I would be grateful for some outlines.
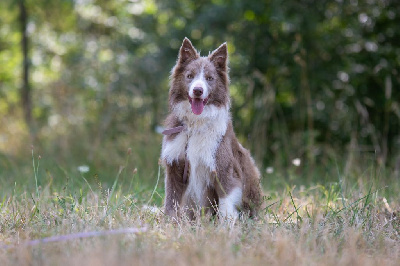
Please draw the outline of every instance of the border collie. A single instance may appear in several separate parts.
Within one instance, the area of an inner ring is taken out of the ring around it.
[[[249,152],[238,141],[233,130],[230,112],[230,105],[227,46],[225,42],[206,57],[201,57],[191,43],[189,39],[185,38],[180,49],[177,62],[171,71],[169,97],[169,105],[170,113],[166,119],[161,158],[166,169],[165,182],[166,197],[165,202],[165,211],[168,216],[176,217],[187,214],[192,220],[199,214],[198,210],[202,209],[219,216],[221,220],[230,219],[237,220],[240,210],[252,217],[255,216],[262,202],[262,193],[260,185],[260,174]]]

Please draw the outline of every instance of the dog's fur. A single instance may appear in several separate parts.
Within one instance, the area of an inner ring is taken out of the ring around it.
[[[260,184],[260,174],[250,154],[238,141],[233,130],[231,118],[229,110],[230,106],[227,45],[224,43],[207,57],[201,57],[192,45],[189,39],[185,38],[181,47],[176,65],[172,70],[169,97],[170,113],[165,122],[165,128],[184,126],[184,130],[164,137],[161,157],[166,168],[165,185],[166,194],[165,203],[165,214],[175,217],[186,214],[194,218],[198,209],[205,208],[213,213],[218,213],[221,218],[238,218],[238,208],[251,216],[255,215],[262,202],[262,194]],[[183,178],[186,159],[189,164],[187,183]]]

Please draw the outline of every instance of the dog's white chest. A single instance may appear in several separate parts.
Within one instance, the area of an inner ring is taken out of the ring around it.
[[[194,120],[188,127],[188,142],[186,154],[191,166],[188,186],[186,194],[200,206],[204,204],[206,199],[203,196],[207,188],[210,184],[211,176],[212,171],[216,171],[216,152],[221,141],[226,132],[228,119],[227,110],[223,108],[218,109],[214,107],[209,110],[205,110],[206,114],[213,115],[213,118],[202,121],[198,121]]]
[[[212,171],[216,170],[216,164],[215,155],[221,139],[223,135],[210,134],[212,135],[205,134],[201,134],[197,133],[190,136],[188,140],[187,153],[187,160],[189,160],[190,166],[190,171],[189,182],[187,190],[187,194],[193,200],[200,206],[204,204],[204,199],[203,195],[207,188],[210,184],[210,178]]]
[[[215,170],[215,153],[218,147],[220,141],[223,135],[218,134],[202,134],[198,132],[195,132],[189,128],[182,132],[177,135],[173,140],[169,141],[165,141],[162,152],[162,158],[164,158],[168,164],[172,164],[173,161],[177,161],[179,159],[184,159],[186,152],[186,157],[189,161],[192,167],[194,167],[201,164],[208,167],[211,170]]]
[[[207,134],[195,133],[191,135],[189,131],[188,143],[187,148],[187,158],[193,168],[199,165],[203,165],[210,169],[211,171],[215,170],[216,165],[215,164],[215,154],[222,136],[223,135],[211,134]]]
[[[186,154],[186,158],[190,164],[190,171],[189,182],[186,194],[201,206],[205,198],[203,196],[210,183],[210,178],[212,171],[216,170],[216,152],[220,143],[226,131],[229,117],[228,112],[228,108],[218,108],[214,106],[207,106],[203,112],[202,116],[198,117],[191,113],[190,109],[184,112],[187,122],[186,129],[178,135],[171,141],[165,141],[163,147],[162,156],[166,161],[169,164],[178,159],[184,159]],[[183,110],[184,106],[177,110],[179,111]]]

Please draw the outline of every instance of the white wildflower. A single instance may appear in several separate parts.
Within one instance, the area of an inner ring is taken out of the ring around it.
[[[301,162],[301,159],[300,158],[296,158],[292,160],[292,164],[296,166],[300,166]]]
[[[77,168],[80,173],[85,173],[89,172],[90,169],[89,166],[85,165],[80,165],[82,166],[78,166],[78,168]]]
[[[265,171],[266,171],[267,174],[272,174],[274,172],[274,168],[272,167],[267,167]]]

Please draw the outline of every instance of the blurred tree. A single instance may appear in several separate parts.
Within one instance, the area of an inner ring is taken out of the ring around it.
[[[180,0],[170,1],[151,0],[133,1],[79,0],[75,1],[59,0],[8,0],[0,2],[0,61],[5,67],[0,69],[0,114],[13,114],[16,84],[25,80],[22,70],[16,71],[17,62],[23,61],[25,53],[16,49],[19,39],[30,38],[32,102],[32,118],[38,125],[38,134],[51,149],[67,156],[70,151],[75,157],[83,154],[81,149],[89,150],[92,160],[108,161],[108,153],[100,160],[98,150],[107,143],[122,151],[131,142],[159,145],[152,134],[167,113],[168,77],[184,37],[189,37],[198,49],[208,52],[227,40],[230,55],[232,112],[237,134],[263,165],[289,166],[294,158],[301,158],[311,168],[341,158],[348,158],[347,163],[352,166],[352,154],[361,152],[375,155],[382,165],[400,162],[400,92],[399,88],[400,42],[400,4],[397,0],[321,1],[305,0],[297,1],[259,0],[197,1]],[[22,24],[14,1],[25,6],[30,16]],[[71,143],[80,143],[85,139],[84,145],[76,145],[76,151],[72,151]],[[21,31],[16,25],[28,26]],[[157,150],[151,158],[156,161]]]
[[[22,78],[21,101],[24,112],[25,121],[30,129],[30,132],[32,132],[32,108],[31,89],[29,81],[29,66],[30,66],[28,54],[28,43],[27,28],[28,16],[25,1],[23,0],[19,0],[19,20],[21,31],[21,49],[23,57],[22,68],[22,74],[23,72]]]

